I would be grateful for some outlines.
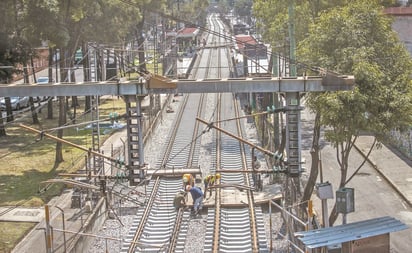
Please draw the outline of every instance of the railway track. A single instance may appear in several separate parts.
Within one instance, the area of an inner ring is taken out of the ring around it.
[[[263,222],[263,216],[260,207],[255,207],[253,197],[253,192],[250,190],[246,190],[246,201],[247,207],[222,207],[223,199],[225,195],[229,195],[240,190],[233,188],[228,189],[222,188],[216,188],[215,195],[215,206],[214,210],[208,210],[208,215],[207,228],[204,248],[204,252],[268,252]],[[251,160],[247,158],[250,154],[250,150],[238,141],[230,137],[217,132],[216,137],[216,167],[222,169],[222,174],[220,182],[223,185],[242,185],[252,189],[250,175],[241,173],[223,173],[224,169],[231,170],[235,170],[241,168],[246,170]],[[237,101],[233,95],[229,94],[219,94],[217,99],[219,104],[225,105],[232,104],[232,108],[226,108],[219,107],[216,119],[218,126],[239,136],[243,136],[243,130],[240,120],[230,121],[221,121],[221,119],[230,118],[235,118],[239,116],[238,106]]]
[[[176,170],[183,171],[197,166],[197,160],[200,143],[198,137],[201,132],[199,128],[199,123],[192,119],[202,115],[204,104],[204,95],[200,94],[192,94],[184,96],[174,122],[174,126],[169,133],[169,137],[164,149],[162,158],[158,162],[156,167],[161,168],[164,175],[167,171],[170,176],[159,176],[153,175],[148,186],[148,192],[151,192],[145,207],[140,210],[136,216],[134,223],[123,247],[121,252],[183,252],[187,229],[187,221],[189,217],[189,213],[181,209],[176,211],[173,205],[173,200],[177,192],[182,189],[181,173],[173,176],[173,174]]]
[[[196,118],[202,118],[205,114],[205,104],[209,101],[204,94],[183,95],[174,123],[162,152],[162,158],[157,161],[156,168],[163,173],[159,174],[154,171],[147,189],[150,194],[143,208],[139,209],[129,233],[122,247],[122,252],[189,252],[184,250],[190,240],[188,233],[190,219],[190,213],[182,209],[175,210],[173,206],[173,198],[182,187],[181,175],[196,168],[200,171],[199,164],[200,137],[205,131],[201,129]],[[205,217],[207,225],[205,231],[203,252],[268,252],[263,222],[263,216],[260,208],[255,207],[252,190],[246,190],[246,201],[247,207],[226,207],[222,205],[226,193],[240,191],[235,188],[225,189],[217,188],[214,192],[215,208],[209,208]],[[212,154],[215,158],[210,173],[215,173],[216,169],[247,169],[251,163],[250,150],[237,140],[213,130],[216,138],[213,147]],[[229,49],[224,47],[213,47],[204,49],[192,75],[197,78],[218,78],[230,76],[230,58]],[[214,94],[215,103],[214,112],[209,112],[220,127],[242,136],[243,132],[241,121],[219,121],[223,119],[240,117],[238,102],[233,94]],[[252,189],[250,175],[242,173],[222,173],[221,184],[239,184]],[[227,43],[220,38],[215,36],[208,36],[208,43],[218,44]],[[211,16],[211,28],[221,31],[224,27]]]

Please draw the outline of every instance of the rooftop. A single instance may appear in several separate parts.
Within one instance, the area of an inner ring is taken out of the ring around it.
[[[412,7],[389,7],[391,8],[386,8],[384,11],[385,14],[397,16],[412,16]]]
[[[297,232],[295,234],[306,247],[312,249],[327,246],[331,246],[342,243],[375,236],[403,230],[408,228],[408,226],[393,217],[386,216],[384,217],[376,218],[343,225],[307,231]]]
[[[195,36],[199,33],[199,29],[198,28],[194,28],[188,27],[190,28],[184,28],[178,31],[177,33],[177,37],[182,38]]]

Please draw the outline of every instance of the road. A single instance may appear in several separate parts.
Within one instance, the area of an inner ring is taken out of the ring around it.
[[[401,197],[395,190],[376,170],[371,164],[366,163],[356,176],[348,183],[346,187],[354,188],[355,194],[355,212],[351,213],[347,215],[347,223],[385,216],[390,216],[400,220],[412,228],[412,209]],[[336,151],[330,144],[323,141],[322,146],[322,162],[324,181],[329,181],[333,186],[333,191],[336,191],[340,178],[340,172],[336,157]],[[306,168],[310,168],[311,157],[309,151],[312,139],[312,128],[311,124],[313,117],[306,109],[302,113],[302,140],[304,140],[302,150],[302,155],[306,160]],[[399,232],[392,233],[390,237],[391,243],[391,253],[397,253],[410,252],[412,245],[412,236],[411,229],[407,229]],[[363,157],[354,149],[351,153],[349,163],[350,171],[347,175],[351,175],[363,161]],[[321,206],[321,201],[316,197],[314,197],[315,202],[314,204],[317,210],[320,214]],[[328,210],[331,211],[335,200],[328,200]],[[340,215],[334,225],[338,225],[342,224],[342,217]]]

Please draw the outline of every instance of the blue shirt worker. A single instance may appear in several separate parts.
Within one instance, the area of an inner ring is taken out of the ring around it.
[[[202,209],[203,203],[203,199],[204,195],[200,187],[188,185],[186,187],[186,191],[189,191],[191,194],[193,201],[193,209],[194,215],[197,215],[200,210]]]

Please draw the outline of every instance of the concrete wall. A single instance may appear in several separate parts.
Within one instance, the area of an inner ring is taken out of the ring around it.
[[[394,21],[392,25],[393,30],[396,31],[401,41],[403,41],[408,49],[408,50],[412,56],[412,28],[411,30],[412,24],[412,7],[392,7],[384,10],[384,13],[390,16],[394,19]]]
[[[106,206],[106,202],[104,198],[100,198],[97,204],[92,213],[89,217],[85,222],[83,228],[80,232],[83,233],[93,234],[97,234],[97,232],[102,226],[107,218],[107,214],[108,214]],[[94,240],[94,237],[87,236],[77,235],[75,239],[74,238],[74,243],[69,246],[68,251],[73,253],[80,252],[84,252],[85,249],[89,249]]]
[[[412,16],[397,16],[393,24],[393,29],[397,32],[400,39],[402,41],[406,44],[405,45],[412,56]]]

